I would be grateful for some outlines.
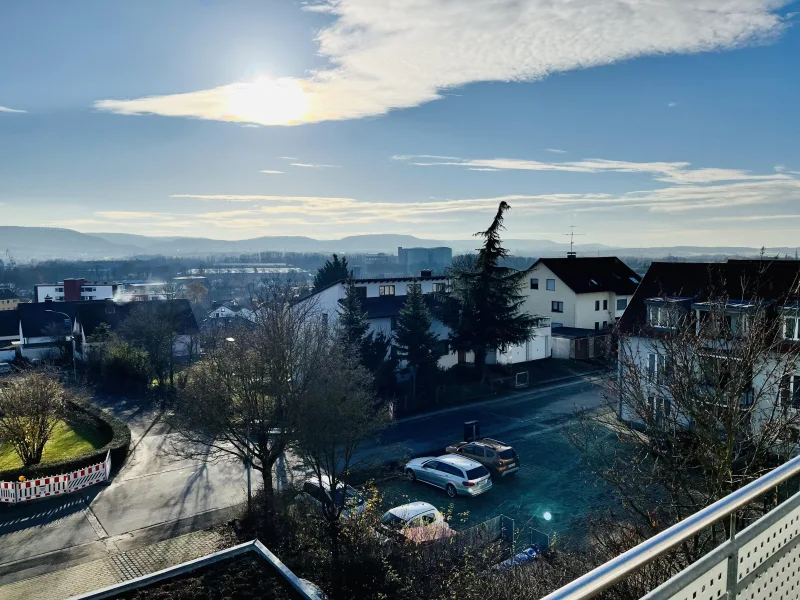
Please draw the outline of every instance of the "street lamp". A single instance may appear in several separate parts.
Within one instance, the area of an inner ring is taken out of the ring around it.
[[[76,359],[75,352],[74,335],[70,335],[69,338],[72,343],[73,374],[74,380],[77,384],[77,378]],[[68,314],[63,312],[46,309],[45,312],[53,313],[63,315],[68,320],[70,333],[72,333],[72,318]]]

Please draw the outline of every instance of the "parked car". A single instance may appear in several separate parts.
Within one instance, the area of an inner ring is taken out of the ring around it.
[[[454,536],[455,532],[451,529],[440,512],[431,504],[424,502],[413,502],[390,509],[380,519],[379,532],[387,541],[393,538],[423,544],[444,540]]]
[[[520,467],[519,457],[513,447],[503,442],[489,438],[486,438],[471,442],[461,442],[447,447],[446,452],[452,454],[459,454],[479,462],[501,477],[517,472]]]
[[[491,489],[492,483],[489,471],[480,463],[459,455],[445,455],[438,457],[424,457],[411,460],[406,466],[405,472],[408,479],[412,482],[418,480],[439,488],[444,489],[449,497],[454,498],[458,495],[475,496],[483,493]]]
[[[299,499],[311,505],[322,515],[324,506],[333,504],[344,507],[341,514],[342,519],[360,515],[365,511],[366,503],[362,496],[353,488],[349,486],[342,488],[341,483],[337,483],[335,499],[331,498],[329,478],[324,478],[322,487],[320,487],[318,479],[314,478],[305,481]]]

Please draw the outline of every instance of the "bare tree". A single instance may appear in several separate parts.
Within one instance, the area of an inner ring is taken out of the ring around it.
[[[261,298],[255,326],[242,324],[219,334],[220,338],[208,347],[206,355],[189,369],[185,388],[180,395],[172,422],[181,439],[194,447],[187,454],[212,458],[222,455],[235,456],[261,473],[264,489],[266,523],[270,528],[274,517],[273,467],[277,461],[298,439],[298,412],[321,373],[328,350],[329,331],[316,312],[311,312],[309,307],[293,307],[286,300],[289,291],[277,285]]]
[[[624,526],[642,540],[722,498],[770,470],[796,450],[800,420],[796,407],[800,397],[790,398],[785,382],[798,370],[799,348],[784,341],[783,324],[772,303],[758,298],[743,301],[712,293],[707,301],[695,305],[687,299],[663,297],[649,303],[647,324],[638,331],[620,334],[617,376],[605,393],[607,413],[583,416],[572,438],[594,465],[598,474],[616,489],[625,508]],[[725,539],[727,524],[720,524],[682,545],[675,557],[679,566],[688,564]],[[624,444],[608,444],[609,428]],[[752,506],[749,511],[754,515],[766,507]]]
[[[36,465],[41,461],[42,453],[56,426],[64,413],[64,404],[68,394],[62,384],[53,374],[41,370],[28,372],[14,377],[0,385],[0,439],[10,444],[25,466]]]
[[[165,387],[168,380],[172,384],[173,380],[174,348],[178,333],[177,317],[172,302],[168,301],[151,301],[135,303],[119,328],[120,337],[146,352],[152,371],[151,375],[157,380],[160,387]]]

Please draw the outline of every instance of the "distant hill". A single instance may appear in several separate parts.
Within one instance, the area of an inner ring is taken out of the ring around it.
[[[175,257],[198,257],[222,254],[253,253],[267,251],[331,253],[396,253],[398,247],[420,247],[450,246],[456,254],[472,251],[481,244],[478,239],[450,240],[434,240],[399,234],[376,234],[349,236],[339,239],[323,240],[302,236],[269,236],[233,241],[183,237],[154,237],[130,234],[108,233],[83,233],[68,229],[52,228],[0,226],[0,259],[7,248],[18,261],[57,259],[90,260],[160,255]],[[757,256],[761,249],[745,247],[712,247],[684,246],[653,248],[625,248],[591,244],[575,244],[575,250],[581,255],[614,255],[634,257],[661,258],[669,255],[682,257],[705,256]],[[512,254],[524,256],[559,256],[569,250],[569,244],[547,240],[506,239],[504,244]],[[796,248],[769,248],[765,251],[768,256],[781,255],[795,255]]]

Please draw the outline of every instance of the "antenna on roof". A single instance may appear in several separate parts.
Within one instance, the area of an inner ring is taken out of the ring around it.
[[[569,225],[570,229],[571,229],[570,233],[562,234],[570,237],[570,250],[567,255],[568,258],[575,258],[576,254],[574,251],[574,236],[581,236],[586,234],[579,234],[581,233],[576,234],[574,230],[576,226],[574,225]]]

